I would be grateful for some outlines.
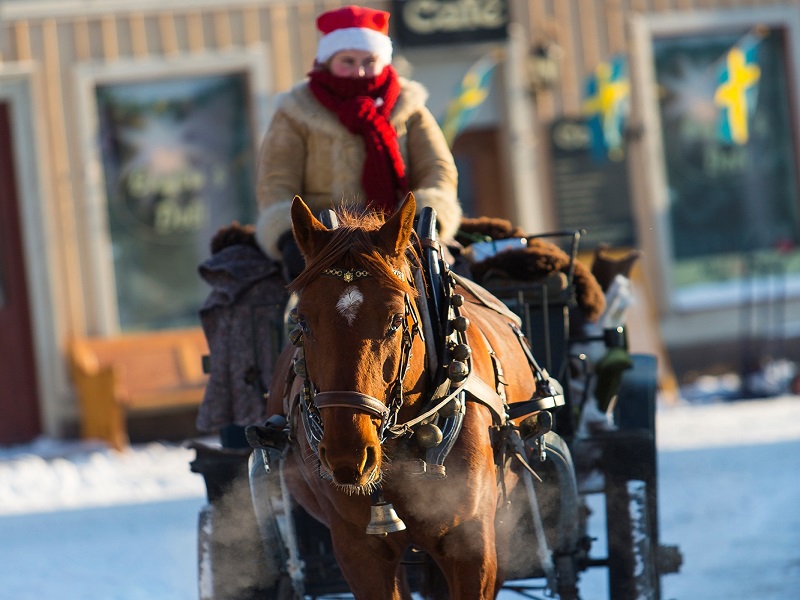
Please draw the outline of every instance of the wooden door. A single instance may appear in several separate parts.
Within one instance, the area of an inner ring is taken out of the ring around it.
[[[0,444],[11,444],[29,441],[41,433],[38,396],[35,371],[35,364],[22,241],[10,124],[11,120],[11,108],[8,103],[0,102]]]

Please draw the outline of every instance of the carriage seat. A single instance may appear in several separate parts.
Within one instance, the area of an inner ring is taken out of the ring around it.
[[[208,354],[208,348],[202,328],[194,328],[119,335],[107,337],[75,337],[70,340],[68,348],[70,371],[79,402],[81,435],[84,439],[97,438],[107,441],[113,448],[120,450],[129,444],[126,419],[129,414],[157,414],[200,406],[207,380],[202,364],[203,357]]]

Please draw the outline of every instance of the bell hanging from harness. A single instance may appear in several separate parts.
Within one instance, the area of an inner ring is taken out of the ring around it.
[[[399,518],[392,504],[385,501],[381,490],[379,487],[371,496],[372,503],[370,517],[370,521],[366,528],[366,533],[373,535],[385,535],[406,529],[404,522]]]

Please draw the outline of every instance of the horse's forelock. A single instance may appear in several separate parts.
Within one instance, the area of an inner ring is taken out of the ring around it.
[[[388,263],[381,249],[374,244],[371,233],[379,229],[384,222],[382,214],[372,212],[360,214],[346,208],[337,211],[339,226],[330,232],[330,237],[303,272],[289,285],[290,292],[298,291],[317,278],[328,268],[364,269],[390,287],[402,292],[415,295],[415,291],[410,282],[410,269],[405,269],[405,281],[398,278],[392,269],[396,268]]]

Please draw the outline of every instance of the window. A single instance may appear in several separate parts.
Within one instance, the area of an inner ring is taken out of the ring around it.
[[[250,90],[247,71],[101,83],[94,86],[99,138],[99,160],[102,166],[119,326],[121,330],[145,330],[197,325],[197,312],[209,289],[197,274],[197,267],[208,255],[209,242],[219,227],[234,221],[252,223],[255,214],[253,138],[254,133],[250,119]]]
[[[678,324],[688,324],[701,313],[718,317],[715,328],[736,326],[728,317],[739,307],[774,302],[793,307],[800,298],[800,210],[797,102],[800,91],[800,8],[793,6],[763,6],[725,11],[699,11],[631,16],[631,122],[644,133],[628,142],[639,241],[644,251],[643,263],[665,331],[677,331]]]
[[[756,25],[666,37],[653,40],[653,54],[661,120],[668,195],[668,234],[672,250],[671,279],[681,305],[736,298],[744,283],[777,275],[800,279],[800,219],[798,215],[797,162],[788,84],[786,29]],[[732,100],[724,95],[726,85],[738,85]]]

